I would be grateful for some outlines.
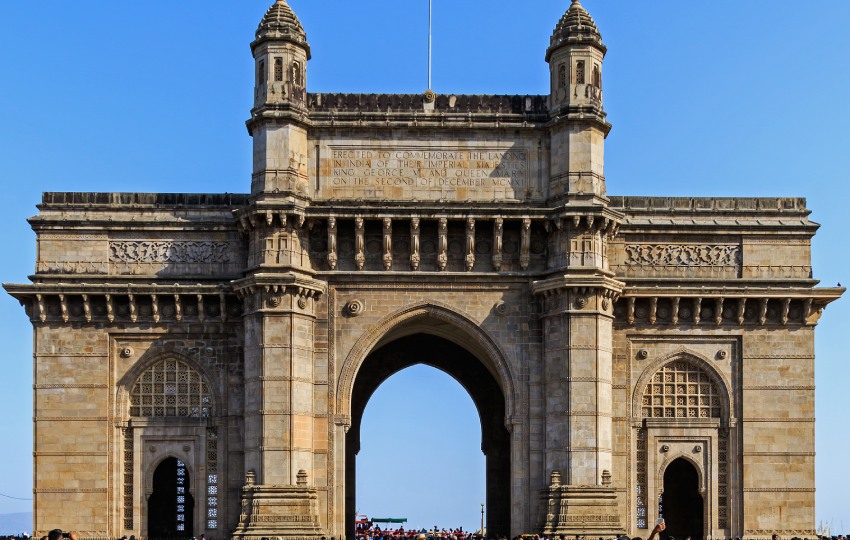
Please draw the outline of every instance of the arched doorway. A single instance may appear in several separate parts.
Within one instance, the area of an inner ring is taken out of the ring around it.
[[[183,462],[173,457],[163,460],[157,467],[153,476],[153,491],[148,500],[148,538],[189,538],[194,536],[194,499],[190,492],[190,478],[188,470]]]
[[[664,474],[663,501],[663,508],[666,525],[665,533],[668,537],[672,536],[678,539],[688,537],[697,540],[703,537],[704,529],[704,512],[703,499],[699,492],[699,478],[697,470],[690,462],[680,457],[669,464]]]
[[[491,372],[469,351],[449,340],[429,334],[419,333],[402,337],[384,345],[371,353],[362,364],[354,382],[351,407],[352,424],[346,435],[346,536],[353,539],[356,507],[356,456],[360,449],[360,429],[364,411],[369,399],[382,382],[398,371],[417,364],[425,364],[446,372],[453,377],[466,389],[476,406],[481,422],[481,445],[486,461],[486,482],[487,528],[488,534],[510,536],[510,437],[505,425],[505,400],[504,393]]]

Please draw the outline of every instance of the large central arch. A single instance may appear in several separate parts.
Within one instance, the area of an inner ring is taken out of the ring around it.
[[[457,380],[467,391],[475,404],[481,423],[482,450],[486,456],[487,526],[488,533],[509,536],[511,532],[511,438],[506,426],[506,415],[511,412],[514,395],[511,370],[495,343],[470,319],[445,306],[429,303],[408,307],[391,315],[362,337],[347,358],[340,375],[338,399],[339,411],[350,418],[350,427],[347,431],[345,445],[345,529],[347,537],[354,538],[356,479],[356,456],[360,448],[360,430],[363,414],[370,398],[380,385],[393,374],[413,365],[424,364],[443,371]]]

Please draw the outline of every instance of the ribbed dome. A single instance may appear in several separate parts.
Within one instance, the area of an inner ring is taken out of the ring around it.
[[[547,52],[547,62],[552,51],[563,45],[572,44],[587,43],[595,45],[604,52],[608,49],[603,44],[601,35],[594,20],[583,7],[578,0],[572,0],[572,4],[558,23],[550,39],[550,46]]]
[[[306,34],[301,23],[293,11],[285,0],[277,0],[268,10],[265,14],[256,32],[256,38],[255,45],[267,40],[283,40],[292,42],[304,46],[307,50],[309,58],[309,47],[307,43]]]

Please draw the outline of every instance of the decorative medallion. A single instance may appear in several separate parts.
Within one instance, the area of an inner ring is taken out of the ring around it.
[[[648,351],[645,349],[639,349],[637,353],[637,358],[641,360],[644,360],[648,358]]]
[[[494,311],[498,316],[503,317],[507,315],[509,310],[508,304],[503,301],[498,301],[494,306]]]
[[[363,313],[364,309],[364,305],[362,301],[358,300],[352,300],[347,303],[344,308],[346,313],[351,317],[356,317]]]
[[[275,308],[279,307],[282,303],[282,298],[279,296],[273,296],[268,299],[268,303],[271,307]]]
[[[128,346],[129,347],[123,347],[120,352],[120,356],[123,358],[129,358],[133,357],[135,353],[133,348]]]
[[[305,297],[301,296],[300,298],[299,296],[298,302],[297,302],[300,309],[305,309],[307,306],[307,300]]]

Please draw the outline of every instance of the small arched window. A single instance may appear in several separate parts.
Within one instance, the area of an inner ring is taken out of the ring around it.
[[[297,61],[293,61],[291,68],[291,80],[293,84],[297,86],[301,86],[302,82],[301,71],[301,64]]]
[[[564,64],[560,64],[558,70],[558,88],[563,88],[567,86],[566,79],[566,67]]]
[[[277,82],[282,82],[284,73],[283,62],[283,58],[277,57],[279,58],[275,58],[274,73],[274,80]]]
[[[136,417],[209,417],[212,409],[212,399],[208,388],[200,372],[186,362],[173,358],[168,358],[157,362],[144,371],[134,384],[130,393],[130,415]]]
[[[686,360],[678,360],[667,364],[657,371],[645,388],[642,400],[642,417],[647,418],[721,418],[721,395],[717,386],[711,377],[701,368]]]
[[[598,65],[594,65],[592,76],[592,82],[593,86],[597,88],[601,88],[601,74],[600,69]]]
[[[576,84],[585,84],[585,61],[577,61],[576,68]]]

